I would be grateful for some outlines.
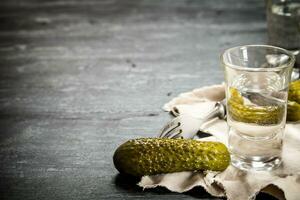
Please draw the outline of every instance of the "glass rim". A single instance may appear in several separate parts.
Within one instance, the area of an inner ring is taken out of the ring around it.
[[[232,47],[223,51],[220,57],[221,57],[221,61],[224,66],[225,67],[229,67],[236,70],[251,71],[255,72],[260,71],[264,72],[272,71],[276,71],[284,69],[284,68],[293,67],[294,64],[296,60],[294,54],[290,51],[286,50],[286,49],[275,46],[270,45],[266,45],[254,44],[252,45],[243,45]],[[258,68],[244,67],[226,62],[225,60],[224,62],[224,55],[232,50],[241,48],[244,47],[261,47],[279,50],[290,57],[290,61],[283,65],[280,65],[276,67],[268,68]]]

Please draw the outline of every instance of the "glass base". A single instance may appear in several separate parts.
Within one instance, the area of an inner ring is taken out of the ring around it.
[[[245,159],[238,157],[234,155],[231,155],[231,164],[235,167],[242,170],[251,171],[269,171],[277,168],[281,165],[282,161],[280,157],[273,157],[266,160],[267,159],[261,159],[257,158],[251,159]]]

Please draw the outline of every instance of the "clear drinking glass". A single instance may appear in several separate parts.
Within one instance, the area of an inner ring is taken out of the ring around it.
[[[296,63],[294,67],[294,71],[293,78],[300,78],[299,74],[300,70],[300,0],[265,0],[266,4],[266,10],[268,33],[268,44],[284,48],[288,50],[293,51],[296,58]]]
[[[225,51],[221,56],[221,60],[225,70],[226,93],[227,107],[227,119],[229,138],[228,142],[232,164],[240,169],[269,170],[280,165],[284,131],[286,120],[286,114],[288,90],[292,68],[295,62],[295,58],[292,53],[284,49],[272,46],[264,45],[248,45],[231,48]]]

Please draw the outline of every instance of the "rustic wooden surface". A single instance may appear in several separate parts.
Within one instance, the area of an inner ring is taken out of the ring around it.
[[[136,180],[118,175],[112,163],[112,155],[117,146],[126,140],[131,138],[155,136],[163,124],[169,120],[169,116],[160,109],[163,104],[181,92],[206,85],[219,83],[224,79],[219,63],[219,54],[226,48],[242,44],[266,43],[266,27],[263,0],[226,1],[220,0],[191,1],[167,0],[145,0],[141,1],[121,0],[84,1],[78,0],[51,0],[45,1],[29,0],[25,1],[1,0],[0,6],[0,199],[150,199],[213,199],[199,187],[185,194],[173,193],[161,188],[143,191],[134,184]]]

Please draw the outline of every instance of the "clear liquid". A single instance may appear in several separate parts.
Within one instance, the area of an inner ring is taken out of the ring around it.
[[[260,170],[271,169],[280,164],[284,129],[285,123],[286,110],[287,88],[283,88],[282,83],[284,83],[279,75],[273,72],[266,72],[265,74],[261,74],[261,77],[257,76],[251,76],[248,74],[241,75],[236,78],[231,87],[236,89],[242,99],[242,105],[246,108],[248,107],[254,110],[259,109],[263,110],[266,113],[256,112],[253,113],[249,111],[230,110],[228,105],[228,116],[227,120],[229,127],[229,147],[232,157],[232,163],[238,167],[244,169],[256,169]],[[268,109],[277,111],[275,112],[270,111],[270,115]],[[276,117],[270,117],[275,113],[276,113]]]

